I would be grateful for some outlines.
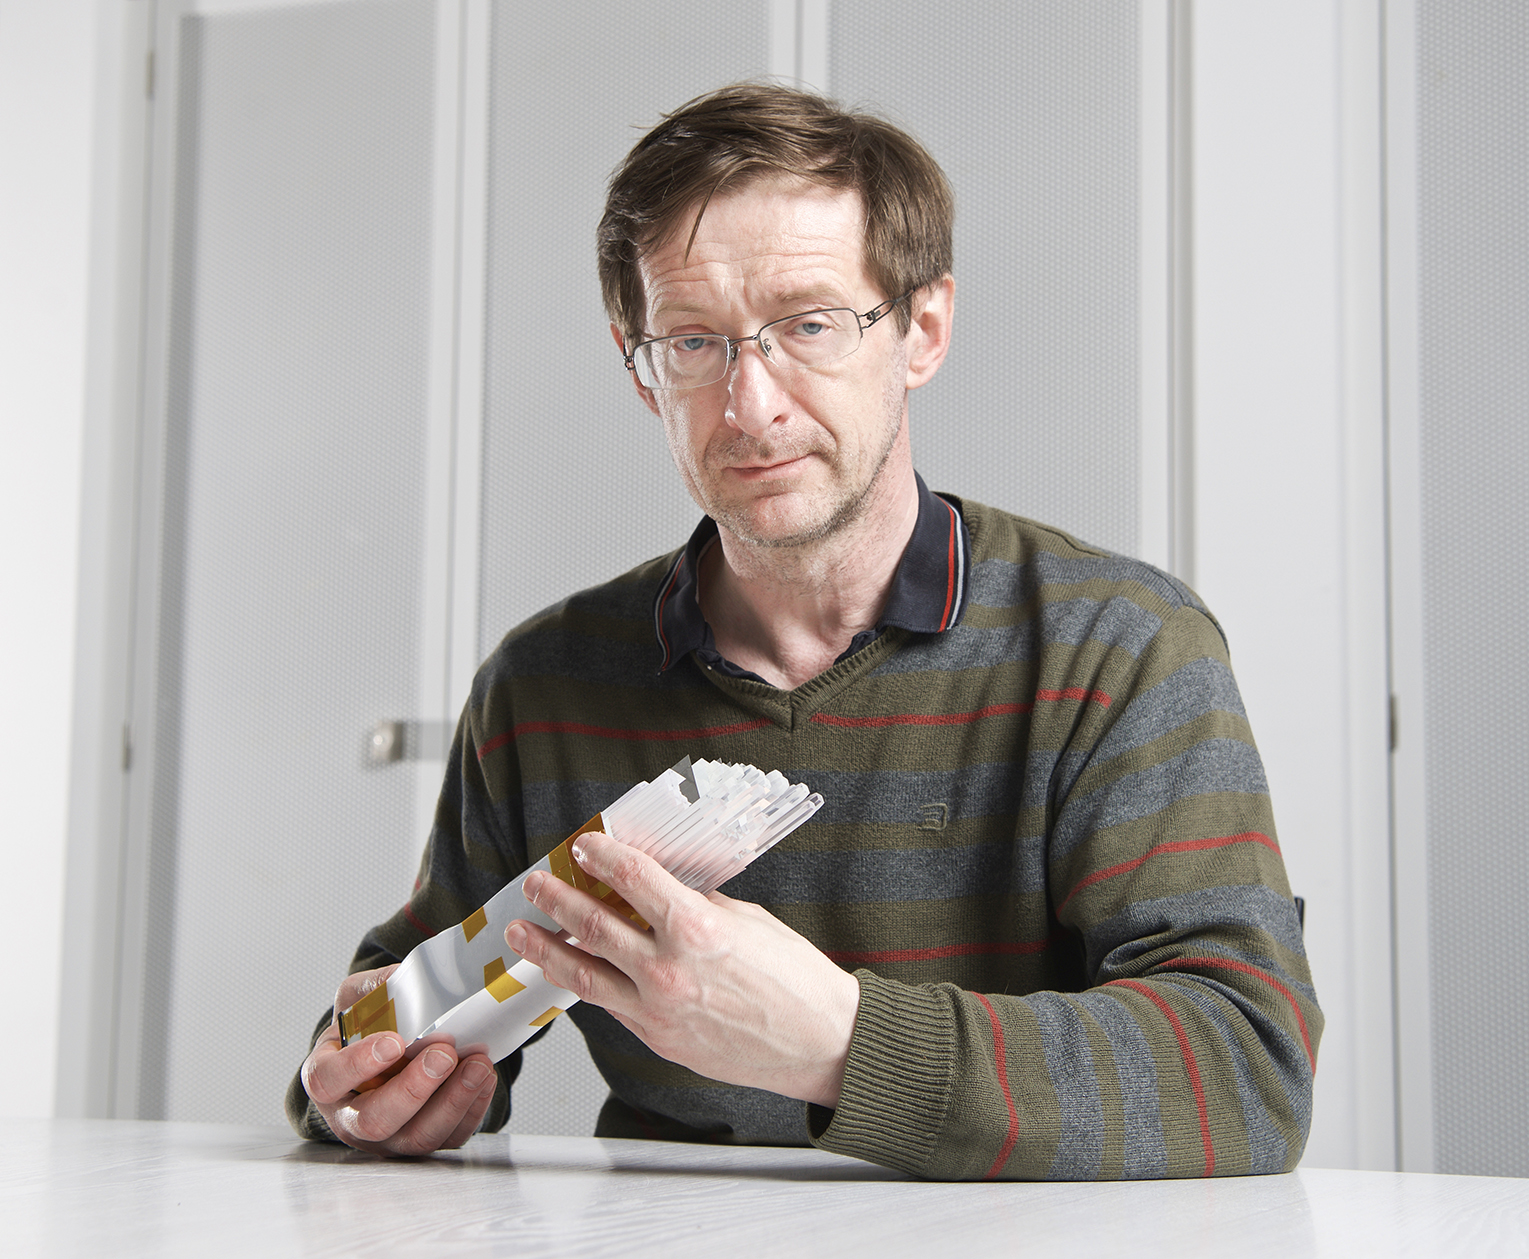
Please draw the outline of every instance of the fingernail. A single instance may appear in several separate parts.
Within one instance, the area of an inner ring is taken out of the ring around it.
[[[491,1074],[491,1069],[480,1062],[474,1062],[468,1064],[462,1071],[462,1081],[469,1090],[476,1091],[483,1087]]]
[[[509,947],[518,954],[524,954],[527,938],[527,934],[524,927],[516,921],[508,927],[506,933],[506,941]]]
[[[426,1052],[423,1056],[423,1067],[426,1074],[434,1079],[439,1079],[445,1076],[454,1068],[455,1062],[451,1055],[442,1050],[433,1049]]]
[[[396,1039],[385,1036],[378,1036],[373,1039],[372,1052],[376,1061],[382,1064],[388,1064],[395,1060],[401,1052],[401,1046]]]
[[[528,875],[524,882],[523,890],[530,903],[535,904],[537,895],[542,889],[546,877],[542,872],[538,871]]]
[[[575,842],[571,847],[570,851],[571,855],[575,862],[582,864],[586,854],[586,846],[581,840]]]

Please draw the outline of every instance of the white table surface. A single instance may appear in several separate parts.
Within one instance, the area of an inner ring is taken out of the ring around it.
[[[1296,1259],[1301,1256],[1529,1256],[1529,1180],[1303,1169],[1287,1176],[1120,1184],[931,1184],[814,1150],[722,1147],[536,1136],[478,1136],[464,1149],[420,1161],[387,1161],[333,1146],[302,1143],[284,1129],[120,1121],[0,1120],[0,1250],[7,1256],[263,1255],[613,1256],[896,1255],[906,1253],[943,1259],[993,1253]]]

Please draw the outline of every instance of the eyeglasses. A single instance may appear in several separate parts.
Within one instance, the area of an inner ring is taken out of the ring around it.
[[[778,368],[816,370],[852,355],[860,346],[864,331],[884,318],[912,293],[884,302],[861,315],[848,308],[812,310],[770,322],[749,337],[731,338],[721,334],[695,333],[643,340],[624,356],[624,364],[645,388],[657,390],[683,389],[707,386],[725,379],[743,343],[756,342],[765,358]]]

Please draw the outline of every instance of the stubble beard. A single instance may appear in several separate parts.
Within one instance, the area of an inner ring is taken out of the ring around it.
[[[751,546],[780,549],[811,546],[840,533],[863,518],[892,453],[901,430],[906,391],[888,385],[883,401],[881,442],[869,474],[860,484],[851,486],[822,518],[788,535],[760,532],[751,509],[763,500],[753,499],[748,505],[735,507],[721,502],[707,503],[703,509],[723,528]],[[707,452],[706,463],[715,470],[754,460],[770,463],[811,455],[823,459],[830,469],[829,487],[844,486],[843,466],[835,451],[809,446],[799,451],[768,446],[742,433],[718,450]]]

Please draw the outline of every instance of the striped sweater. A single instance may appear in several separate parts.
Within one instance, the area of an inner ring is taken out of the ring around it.
[[[690,660],[661,673],[651,611],[672,554],[558,604],[512,631],[481,668],[462,720],[418,884],[407,906],[363,941],[352,969],[383,965],[464,917],[637,779],[650,779],[684,753],[778,769],[826,797],[818,816],[728,884],[726,893],[761,904],[857,975],[862,996],[837,1110],[708,1080],[658,1057],[598,1007],[571,1010],[611,1091],[596,1134],[807,1144],[938,1179],[1159,1177],[1278,1172],[1298,1162],[1309,1125],[1312,1076],[1321,1024],[1275,833],[1266,783],[1216,622],[1189,589],[1154,568],[1084,546],[1061,532],[954,498],[971,534],[970,603],[960,623],[936,635],[892,629],[791,693]],[[295,1080],[288,1111],[301,1132],[328,1135]],[[506,1060],[490,1124],[503,1123],[521,1054]]]

